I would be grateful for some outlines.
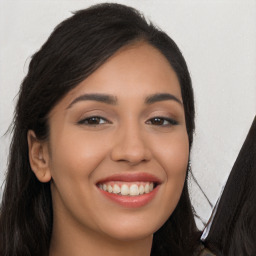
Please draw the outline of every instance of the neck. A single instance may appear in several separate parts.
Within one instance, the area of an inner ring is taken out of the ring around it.
[[[57,223],[54,220],[53,227],[53,231],[51,240],[50,251],[49,256],[68,256],[72,255],[77,256],[88,256],[92,255],[97,256],[131,256],[129,255],[138,256],[149,256],[151,250],[153,235],[140,239],[126,241],[120,240],[110,237],[103,233],[97,233],[93,230],[82,228],[81,225],[78,225],[65,222],[66,223]]]

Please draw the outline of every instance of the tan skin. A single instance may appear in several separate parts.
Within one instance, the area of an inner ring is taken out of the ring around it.
[[[42,182],[47,182],[51,180],[54,220],[50,251],[50,256],[83,256],[87,255],[112,256],[118,255],[149,256],[152,244],[153,233],[161,227],[176,207],[181,194],[185,179],[189,153],[189,146],[180,86],[176,75],[164,56],[156,49],[144,42],[140,42],[122,49],[113,56],[104,64],[63,98],[52,110],[49,115],[50,135],[47,141],[38,141],[33,131],[28,132],[29,153],[31,166],[38,179]],[[97,185],[99,181],[114,174],[145,173],[155,175],[160,181],[159,188],[154,198],[144,206],[132,208],[122,206],[110,200],[101,194]],[[97,94],[110,96],[114,102],[104,102],[79,96]],[[156,99],[158,94],[171,95],[175,97]],[[146,102],[149,97],[155,102]]]

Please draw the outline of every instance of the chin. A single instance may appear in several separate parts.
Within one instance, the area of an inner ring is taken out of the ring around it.
[[[105,225],[101,227],[102,231],[107,235],[112,238],[116,240],[123,241],[131,241],[144,239],[150,237],[164,224],[165,220],[156,220],[152,221],[152,218],[146,220],[146,217],[144,220],[138,219],[140,220],[133,220],[133,222],[127,221],[120,222],[116,222],[110,226],[109,225]],[[107,223],[110,224],[110,222]]]

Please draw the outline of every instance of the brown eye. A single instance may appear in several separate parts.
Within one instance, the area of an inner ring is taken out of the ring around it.
[[[160,126],[167,126],[176,125],[178,124],[177,121],[173,120],[174,119],[163,117],[156,117],[149,119],[146,123],[151,125]]]
[[[79,124],[90,125],[101,125],[107,123],[109,123],[106,119],[98,116],[92,116],[94,117],[89,117],[82,120],[78,122]]]
[[[165,120],[162,118],[154,118],[152,119],[151,120],[151,124],[154,125],[163,125]]]

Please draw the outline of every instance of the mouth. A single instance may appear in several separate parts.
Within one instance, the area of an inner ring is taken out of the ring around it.
[[[99,190],[104,196],[118,204],[122,206],[130,208],[141,207],[149,203],[154,198],[158,191],[160,186],[161,182],[158,178],[149,174],[143,173],[136,174],[134,173],[128,173],[130,174],[114,175],[103,180],[98,182],[96,185]]]
[[[137,196],[149,193],[153,191],[153,190],[157,185],[157,183],[151,182],[129,182],[113,181],[109,181],[111,182],[106,182],[97,184],[98,188],[109,193],[112,193],[121,196]]]

